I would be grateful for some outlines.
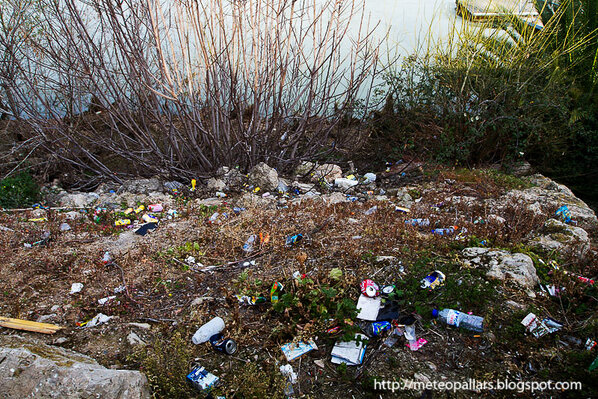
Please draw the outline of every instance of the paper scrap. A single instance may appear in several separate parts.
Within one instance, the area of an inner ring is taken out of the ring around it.
[[[359,313],[357,316],[358,319],[370,321],[376,321],[381,304],[381,297],[377,297],[371,298],[364,295],[360,295],[358,302],[356,306]]]

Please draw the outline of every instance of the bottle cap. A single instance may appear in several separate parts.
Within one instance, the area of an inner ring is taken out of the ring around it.
[[[437,318],[439,313],[437,309],[433,309],[432,312],[432,316],[435,318]]]

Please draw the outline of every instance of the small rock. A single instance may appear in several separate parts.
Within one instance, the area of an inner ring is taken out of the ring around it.
[[[322,196],[322,200],[328,205],[333,205],[339,203],[345,202],[349,201],[347,200],[346,196],[339,192],[335,192],[330,194]]]
[[[323,359],[319,359],[314,361],[314,364],[323,369],[325,368],[325,361]]]
[[[63,207],[71,207],[82,208],[91,206],[98,200],[99,196],[97,193],[71,193],[63,195],[60,199],[60,205]]]
[[[507,300],[505,303],[505,305],[514,310],[523,310],[527,307],[524,305],[519,303],[512,300]]]
[[[53,343],[56,345],[61,345],[69,341],[70,340],[66,337],[59,337],[61,338],[57,338]]]
[[[147,323],[139,323],[131,322],[133,323],[128,323],[128,325],[142,329],[148,330],[151,329],[151,325]]]
[[[214,298],[212,297],[200,297],[196,298],[191,302],[191,306],[197,306],[203,304],[204,302],[214,300]]]
[[[206,207],[215,206],[219,206],[223,204],[224,200],[220,198],[209,198],[205,199],[200,199],[196,200],[196,204],[202,206],[208,206]]]
[[[84,397],[93,398],[111,398],[115,399],[150,398],[150,391],[147,379],[140,371],[124,370],[111,370],[100,365],[93,359],[82,354],[59,347],[47,345],[39,341],[31,339],[26,339],[16,336],[0,336],[0,356],[3,360],[0,364],[0,390],[3,394],[3,398],[11,399],[22,398],[58,398],[71,399]]]
[[[57,317],[58,316],[54,313],[46,315],[44,315],[38,317],[37,322],[44,323]]]
[[[146,344],[135,332],[131,332],[127,337],[127,341],[128,341],[130,345],[146,345]]]
[[[210,178],[207,182],[207,187],[209,190],[216,191],[224,191],[226,188],[226,183],[222,180],[214,178]]]
[[[67,223],[61,223],[59,227],[60,231],[67,231],[71,230],[71,228],[69,224]]]
[[[323,179],[330,184],[336,180],[342,178],[342,172],[341,168],[337,165],[333,164],[324,164],[316,167],[312,175],[310,180],[314,183],[320,181],[318,180]]]
[[[82,283],[73,283],[71,287],[70,292],[71,295],[80,292],[84,286]]]
[[[264,191],[275,191],[278,186],[278,175],[277,171],[269,166],[265,162],[260,162],[250,171],[249,176],[249,183],[257,187],[259,187]]]
[[[338,178],[334,180],[334,184],[338,189],[343,190],[343,191],[355,186],[358,184],[358,181],[344,178]]]
[[[526,289],[531,289],[540,282],[536,272],[532,259],[527,255],[520,253],[511,254],[507,251],[499,250],[490,250],[486,248],[475,247],[465,248],[461,253],[465,259],[465,263],[477,267],[481,266],[489,269],[485,276],[501,280],[510,279]]]
[[[305,176],[311,172],[313,170],[315,170],[315,164],[311,162],[305,161],[304,161],[295,169],[294,174],[301,177]]]
[[[554,219],[548,219],[544,225],[540,236],[533,238],[530,242],[531,245],[548,252],[553,251],[559,251],[573,255],[583,260],[588,253],[590,248],[590,241],[588,233],[582,227],[573,226]]]
[[[46,217],[47,211],[43,209],[34,209],[32,212],[32,218],[39,218]]]

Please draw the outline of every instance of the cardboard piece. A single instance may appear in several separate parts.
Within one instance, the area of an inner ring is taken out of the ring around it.
[[[371,298],[366,296],[362,294],[359,298],[358,302],[356,306],[359,313],[357,316],[358,319],[369,321],[376,321],[381,304],[381,297],[377,297]]]
[[[361,338],[361,341],[354,340],[347,342],[337,342],[333,348],[331,354],[332,355],[331,362],[334,364],[347,364],[348,366],[359,365],[362,363],[367,346],[364,340],[368,338],[362,334],[356,334],[355,338]]]
[[[281,348],[286,358],[289,362],[295,359],[312,350],[317,349],[317,347],[313,340],[309,340],[307,343],[303,342],[296,343],[292,342],[284,345]]]

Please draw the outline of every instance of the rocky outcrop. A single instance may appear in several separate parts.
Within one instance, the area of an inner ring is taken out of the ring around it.
[[[569,254],[582,259],[588,254],[590,247],[590,239],[588,233],[582,228],[567,224],[554,219],[548,219],[540,232],[540,235],[531,239],[530,244],[535,247],[546,252],[557,251]]]
[[[129,399],[150,398],[150,392],[147,379],[143,374],[137,371],[108,369],[98,364],[94,359],[76,352],[65,349],[44,344],[37,341],[14,336],[1,336],[0,341],[0,390],[3,398],[11,399],[32,398],[59,398],[64,399],[73,398],[102,398]]]
[[[516,253],[512,254],[508,251],[491,249],[479,247],[471,247],[463,250],[462,254],[465,264],[470,267],[484,267],[488,268],[486,275],[487,277],[502,280],[508,279],[525,288],[530,289],[537,285],[539,281],[532,259],[529,256],[522,253]]]
[[[594,211],[586,204],[574,195],[569,188],[550,179],[540,174],[536,174],[527,178],[534,187],[520,190],[511,190],[496,200],[492,200],[494,209],[503,209],[510,206],[514,203],[520,203],[533,210],[537,214],[552,215],[557,208],[563,205],[567,205],[571,213],[571,218],[576,221],[581,228],[594,230],[598,229],[598,219]]]

